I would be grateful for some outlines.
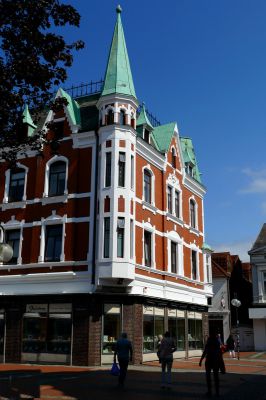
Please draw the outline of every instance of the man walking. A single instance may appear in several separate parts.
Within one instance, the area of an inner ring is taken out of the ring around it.
[[[127,372],[129,361],[133,361],[132,360],[133,351],[131,342],[127,339],[127,333],[123,332],[117,342],[115,347],[114,358],[114,362],[116,362],[116,358],[117,356],[120,368],[120,372],[118,380],[118,385],[123,388]]]

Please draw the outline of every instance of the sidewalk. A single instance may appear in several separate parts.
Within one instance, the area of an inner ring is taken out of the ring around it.
[[[160,366],[158,362],[146,363],[139,366],[131,366],[128,373],[126,389],[122,391],[117,389],[117,378],[110,375],[108,366],[102,367],[79,367],[0,364],[0,400],[27,399],[60,400],[105,400],[116,399],[137,400],[138,396],[142,400],[169,400],[177,398],[181,400],[204,399],[206,390],[204,367],[198,367],[199,357],[187,360],[174,360],[172,391],[167,391],[160,389]],[[225,355],[227,374],[220,375],[221,387],[221,394],[220,399],[235,400],[266,400],[265,380],[266,370],[266,355],[262,353],[243,353],[240,360],[232,360]]]

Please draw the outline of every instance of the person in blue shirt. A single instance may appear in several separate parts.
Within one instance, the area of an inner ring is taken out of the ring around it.
[[[119,386],[123,387],[127,373],[127,372],[129,361],[132,361],[133,351],[131,342],[127,339],[127,333],[123,332],[117,342],[115,346],[114,357],[114,362],[116,362],[116,356],[118,359],[120,370],[119,379],[118,377]]]

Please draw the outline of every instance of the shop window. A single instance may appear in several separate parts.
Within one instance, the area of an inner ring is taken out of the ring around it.
[[[123,187],[125,187],[125,170],[126,158],[126,154],[123,152],[119,152],[118,170],[118,186]]]
[[[45,261],[60,261],[60,257],[62,252],[62,225],[48,225],[47,227],[46,225],[45,240]]]
[[[189,312],[188,315],[188,339],[189,349],[194,350],[201,349],[203,348],[203,344],[202,323],[202,318],[200,313]]]
[[[168,329],[170,333],[171,336],[176,344],[177,350],[181,351],[185,350],[185,318],[184,311],[172,309],[168,309]]]
[[[104,217],[104,258],[109,258],[110,256],[110,217],[106,217],[105,219]]]
[[[3,362],[4,348],[4,341],[5,327],[5,323],[4,314],[0,314],[0,362]]]
[[[144,306],[143,309],[143,353],[156,352],[158,347],[159,335],[163,335],[165,331],[164,320],[164,310],[163,308],[148,306]]]
[[[264,283],[264,296],[266,296],[266,272],[263,273]]]
[[[169,186],[167,188],[167,205],[168,211],[171,215],[173,211],[172,206],[172,188],[173,187]]]
[[[15,202],[22,201],[23,199],[24,192],[25,178],[25,170],[21,168],[17,168],[10,171],[10,180],[9,187],[8,202]]]
[[[107,152],[106,154],[105,165],[105,187],[110,187],[111,185],[111,166],[112,154],[111,152]]]
[[[148,267],[151,267],[152,261],[152,236],[151,232],[147,231],[144,231],[144,265]]]
[[[63,161],[59,161],[55,162],[50,165],[49,174],[49,189],[48,196],[53,197],[51,196],[56,196],[63,195],[65,191],[66,171],[66,163]]]
[[[102,354],[113,354],[115,344],[119,337],[121,332],[121,306],[116,304],[104,304],[103,327],[103,337],[102,344],[103,342]]]
[[[18,229],[16,230],[6,230],[5,234],[6,236],[6,242],[12,247],[13,251],[13,255],[11,259],[8,263],[9,264],[17,264],[17,262],[19,254],[20,234],[20,230]]]
[[[41,353],[46,353],[62,355],[70,355],[71,349],[71,340],[72,322],[71,313],[66,313],[52,312],[52,304],[49,313],[48,310],[48,304],[47,306],[47,312],[43,312],[25,313],[23,320],[23,327],[22,350],[23,353],[32,353],[36,354]],[[72,306],[70,305],[66,305],[68,309]]]
[[[146,168],[144,171],[144,201],[148,203],[151,203],[151,193],[152,179],[151,174]]]

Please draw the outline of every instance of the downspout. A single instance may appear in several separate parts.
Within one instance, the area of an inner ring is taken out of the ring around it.
[[[98,206],[97,208],[98,192],[98,162],[99,155],[98,151],[99,145],[99,140],[98,127],[95,132],[96,134],[96,139],[95,160],[95,180],[94,185],[95,189],[94,204],[94,217],[93,224],[94,222],[93,230],[93,234],[92,263],[92,271],[91,282],[94,286],[95,283],[96,269],[96,246],[97,242],[96,238],[97,230],[97,212]]]

